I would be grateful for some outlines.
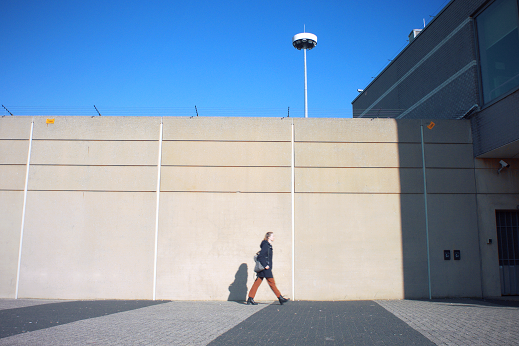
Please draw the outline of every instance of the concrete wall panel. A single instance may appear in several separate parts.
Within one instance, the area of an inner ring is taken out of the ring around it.
[[[476,169],[477,186],[478,192],[483,194],[490,193],[515,194],[519,193],[519,166],[511,166],[511,167],[501,171],[501,173],[497,173],[498,168],[482,169]]]
[[[478,220],[480,233],[479,244],[482,262],[481,274],[482,278],[482,282],[483,296],[488,297],[496,297],[501,296],[501,291],[499,267],[499,257],[497,237],[496,215],[495,210],[516,210],[519,205],[519,194],[478,194],[477,199]],[[488,239],[492,240],[492,244],[488,244]]]
[[[290,295],[291,289],[291,202],[290,194],[224,194],[202,193],[161,193],[157,294],[157,299],[194,300],[244,300],[253,283],[254,277],[252,256],[259,250],[259,246],[266,232],[271,231],[275,232],[273,270],[277,285],[283,294]],[[265,281],[258,292],[257,300],[276,300]]]
[[[440,193],[456,193],[463,194],[467,193],[471,194],[476,192],[476,189],[474,181],[474,169],[426,169],[427,187],[427,192],[431,194]]]
[[[425,203],[423,194],[400,194],[400,201],[401,224],[402,240],[403,271],[404,275],[404,297],[407,299],[429,298],[428,275],[427,248],[427,242],[425,216]]]
[[[57,166],[31,165],[29,176],[29,190],[36,190],[103,191],[157,191],[157,167],[151,166]]]
[[[16,281],[18,261],[19,243],[20,239],[23,203],[23,192],[5,191],[0,191],[0,282],[0,298],[15,298]]]
[[[0,167],[0,190],[19,190],[23,191],[25,186],[26,172],[26,165],[4,165]]]
[[[477,158],[473,161],[475,161],[475,168],[478,169],[488,169],[495,170],[496,174],[498,169],[502,167],[500,163],[501,159],[487,159]],[[519,167],[519,159],[505,159],[505,163],[506,162],[511,166],[502,170],[502,171],[506,171],[510,168],[515,168]]]
[[[295,135],[295,141],[305,141],[340,142],[386,142],[393,143],[416,142],[420,143],[420,121],[410,120],[403,122],[399,122],[393,119],[307,119],[293,119],[296,128]]]
[[[478,231],[476,205],[476,194],[442,194],[442,195],[428,195],[428,210],[430,245],[432,293],[434,297],[481,297],[481,278],[480,273]],[[443,250],[450,250],[453,257],[453,250],[461,250],[461,260],[443,260]]]
[[[376,143],[319,143],[297,142],[295,145],[295,164],[299,167],[349,167],[353,168],[366,167],[377,167],[381,168],[396,167],[422,167],[421,146],[418,144]]]
[[[424,146],[426,167],[433,168],[474,168],[474,164],[472,144],[427,144]]]
[[[212,141],[216,140],[247,141],[291,141],[292,127],[292,119],[268,118],[234,117],[167,117],[163,119],[163,140],[205,140]]]
[[[64,116],[44,117],[40,116],[35,118],[33,139],[53,139],[76,140],[159,140],[160,132],[160,117],[118,117]],[[55,120],[53,124],[47,124],[46,120],[50,118]]]
[[[85,192],[28,192],[27,208],[19,294],[19,298],[82,299],[152,299],[153,281],[156,193],[107,193]]]
[[[424,143],[442,143],[471,144],[472,140],[470,120],[446,120],[434,119],[432,121],[435,125],[430,130],[427,126],[431,123],[431,120],[422,120],[424,125]]]
[[[400,204],[398,195],[372,195],[296,194],[296,255],[295,275],[296,299],[308,300],[400,299],[404,297],[404,287]]]
[[[161,191],[186,191],[215,192],[291,192],[291,169],[282,167],[177,167],[167,166],[162,168],[161,187]]]
[[[21,139],[30,139],[31,124],[33,117],[13,116],[4,116],[0,118],[0,139],[12,139],[16,140]]]
[[[158,165],[159,141],[75,141],[35,140],[32,145],[31,164],[85,165]]]
[[[421,169],[373,168],[360,169],[356,168],[296,168],[295,176],[296,192],[320,192],[361,193],[423,193],[423,175]]]
[[[29,142],[28,140],[0,140],[0,164],[26,164],[27,162]]]
[[[203,141],[163,141],[162,165],[183,165],[206,166],[291,166],[291,142],[223,142],[213,141],[209,142]]]

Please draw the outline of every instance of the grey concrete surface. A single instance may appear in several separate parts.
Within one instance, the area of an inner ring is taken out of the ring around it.
[[[346,301],[328,302],[294,301],[282,306],[267,300],[256,306],[249,306],[235,302],[199,301],[64,301],[0,299],[0,345],[249,345],[517,345],[519,338],[519,301],[463,299],[422,301],[412,300]]]

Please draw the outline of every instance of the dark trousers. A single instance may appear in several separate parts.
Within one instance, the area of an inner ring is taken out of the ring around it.
[[[254,298],[258,289],[261,284],[263,280],[263,278],[258,277],[255,281],[249,293],[249,298]],[[266,278],[269,285],[276,296],[277,297],[281,296],[281,292],[277,289],[274,278]]]

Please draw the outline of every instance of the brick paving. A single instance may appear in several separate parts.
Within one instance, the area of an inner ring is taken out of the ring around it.
[[[97,310],[102,310],[104,315],[96,317],[84,307],[91,306],[92,301],[76,301],[76,321],[69,322],[61,320],[60,324],[52,327],[14,335],[5,331],[0,327],[0,345],[205,345],[234,326],[269,305],[248,306],[234,302],[167,302],[125,311],[125,303],[133,301],[98,301]],[[53,310],[59,309],[56,304],[37,305],[33,308],[47,308],[49,317],[38,320],[29,317],[24,321],[19,321],[19,328],[29,324],[48,324],[50,319],[54,318],[56,314]],[[0,326],[7,325],[8,314],[1,315],[9,311],[16,312],[20,309],[15,308],[10,310],[0,310]],[[63,302],[62,305],[70,305],[72,302]],[[120,311],[109,313],[118,307]],[[11,305],[16,305],[16,301],[10,301]],[[21,301],[21,306],[26,306],[25,302]],[[4,302],[1,306],[10,304]]]
[[[260,311],[213,341],[209,346],[228,345],[372,345],[434,345],[431,341],[373,301],[310,302],[306,301],[295,301],[282,306],[273,304]]]
[[[517,301],[492,300],[451,299],[446,300],[419,301],[413,300],[391,301],[377,301],[377,303],[433,342],[437,345],[496,345],[519,345],[519,305]]]
[[[519,345],[519,302],[463,299],[425,301],[403,300],[320,302],[294,301],[281,306],[277,303],[265,302],[257,306],[249,306],[234,302],[138,301],[64,301],[0,299],[0,345],[249,345]]]

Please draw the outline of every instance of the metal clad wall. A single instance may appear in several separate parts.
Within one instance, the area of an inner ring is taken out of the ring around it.
[[[475,156],[481,155],[505,145],[513,142],[519,140],[519,91],[516,91],[503,99],[478,113],[474,118],[472,122],[472,126],[474,135],[474,146]]]
[[[406,47],[370,85],[352,102],[354,117],[397,117],[403,114],[405,118],[421,118],[454,119],[462,115],[478,102],[478,93],[474,28],[472,21],[465,22],[485,1],[456,0],[450,3],[438,17],[424,29],[411,44]],[[370,106],[372,109],[363,114]],[[380,101],[382,95],[389,91]]]

